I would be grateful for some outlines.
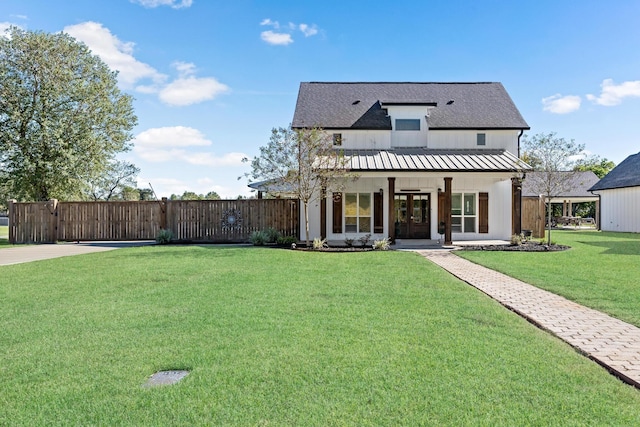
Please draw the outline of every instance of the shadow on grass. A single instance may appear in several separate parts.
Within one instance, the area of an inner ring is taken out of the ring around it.
[[[621,241],[600,241],[596,242],[592,241],[579,241],[577,242],[585,245],[597,247],[606,249],[602,254],[627,255],[640,255],[640,241]]]

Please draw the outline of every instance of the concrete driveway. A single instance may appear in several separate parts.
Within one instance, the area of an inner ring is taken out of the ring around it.
[[[108,251],[120,248],[154,244],[154,241],[111,241],[107,242],[91,242],[69,243],[49,244],[27,245],[18,245],[8,248],[0,249],[0,266],[16,264],[40,260],[98,252]]]

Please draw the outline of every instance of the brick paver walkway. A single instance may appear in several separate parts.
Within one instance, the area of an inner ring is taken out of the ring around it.
[[[554,334],[626,382],[640,388],[640,328],[609,316],[601,312],[586,307],[498,272],[473,263],[444,250],[418,250],[417,252],[462,280],[475,287],[540,327]]]

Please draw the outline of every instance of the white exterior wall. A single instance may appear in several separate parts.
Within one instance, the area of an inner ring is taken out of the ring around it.
[[[428,148],[433,149],[504,149],[517,156],[518,154],[518,140],[519,130],[430,130]],[[484,133],[486,136],[486,145],[482,146],[477,145],[477,133]]]
[[[386,106],[388,113],[390,117],[392,126],[391,137],[391,147],[427,147],[428,127],[426,116],[428,111],[426,106]],[[397,131],[395,119],[416,119],[420,120],[420,131]]]
[[[428,130],[424,115],[415,117],[408,114],[392,117],[392,125],[395,126],[395,118],[421,119],[421,131],[399,131],[361,130],[346,130],[326,131],[330,136],[334,133],[342,133],[342,149],[390,149],[394,147],[427,147],[431,149],[504,149],[515,155],[518,155],[518,139],[519,131],[505,130],[462,130],[452,131]],[[477,145],[477,133],[486,133],[486,145],[482,146]]]
[[[600,203],[601,215],[601,221],[600,226],[603,231],[630,232],[640,232],[640,202],[640,187],[631,187],[629,188],[613,189],[600,191],[601,199]]]
[[[342,149],[380,149],[387,150],[391,148],[391,133],[388,131],[362,130],[340,130],[335,132],[327,131],[332,134],[337,133],[342,134]]]
[[[511,175],[507,173],[454,173],[445,175],[452,178],[452,193],[474,193],[487,192],[489,196],[489,233],[452,233],[453,241],[472,240],[509,240],[511,236],[512,224],[511,212],[512,200]],[[408,173],[401,176],[396,176],[395,189],[396,194],[409,193],[430,194],[430,204],[431,238],[435,240],[441,237],[437,234],[438,218],[438,189],[444,190],[444,175],[439,175],[432,173]],[[388,185],[388,177],[366,172],[354,183],[349,183],[344,192],[355,193],[376,193],[383,189],[383,221],[384,231],[380,234],[371,233],[371,240],[381,239],[389,236],[388,221],[389,202]],[[353,233],[332,233],[333,204],[330,198],[327,201],[326,228],[328,241],[342,242],[347,238],[357,239],[360,235]],[[310,222],[310,239],[320,236],[320,201],[310,204],[309,218]],[[301,240],[305,239],[303,211],[301,206]],[[479,208],[476,204],[476,230],[478,229]],[[332,190],[328,188],[327,195],[331,197]],[[373,220],[373,197],[372,199],[372,222]]]

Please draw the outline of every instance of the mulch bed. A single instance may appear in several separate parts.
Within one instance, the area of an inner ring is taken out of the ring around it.
[[[563,251],[571,248],[569,246],[553,244],[549,245],[530,241],[528,242],[524,242],[519,245],[484,245],[464,246],[459,248],[459,250],[466,250],[477,251],[481,250],[488,251],[506,251],[529,252],[550,252]]]

